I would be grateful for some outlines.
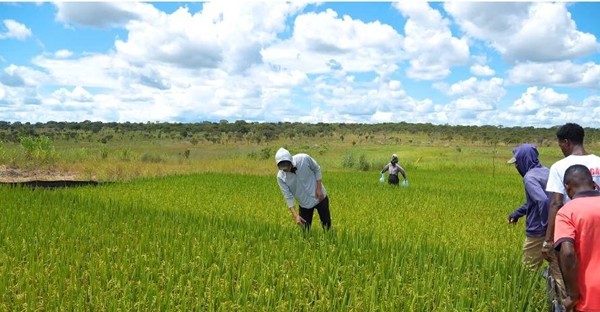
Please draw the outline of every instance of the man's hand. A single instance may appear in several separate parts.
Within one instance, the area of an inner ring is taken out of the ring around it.
[[[562,303],[565,310],[566,311],[573,311],[573,309],[577,303],[578,302],[578,298],[574,298],[570,296],[567,296],[563,301]]]
[[[518,221],[519,220],[511,217],[508,218],[508,223],[514,225],[516,225]]]
[[[304,225],[302,224],[306,223],[306,220],[302,218],[299,214],[297,214],[293,215],[293,216],[295,223],[299,225]]]
[[[541,251],[544,258],[546,260],[550,262],[553,259],[555,259],[554,254],[553,246],[553,242],[549,241],[544,241]]]
[[[319,201],[322,201],[324,198],[324,193],[323,195],[322,188],[318,186],[317,187],[315,191],[315,195]]]

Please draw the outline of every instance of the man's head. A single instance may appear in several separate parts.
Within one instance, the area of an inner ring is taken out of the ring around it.
[[[573,123],[567,123],[559,128],[556,134],[559,146],[565,157],[571,155],[575,146],[582,146],[584,138],[584,129],[580,125]]]
[[[398,158],[396,154],[393,154],[391,159],[391,163],[394,164],[398,163]]]
[[[595,183],[589,170],[586,166],[578,164],[570,166],[565,172],[563,183],[564,183],[569,198],[572,198],[574,194],[584,191],[590,191],[595,189]]]
[[[294,163],[293,158],[290,152],[284,148],[282,147],[277,151],[275,156],[276,162],[277,165],[279,170],[281,170],[285,172],[289,172],[293,171]]]
[[[506,163],[513,164],[519,173],[523,176],[530,170],[537,167],[541,166],[540,162],[538,158],[539,154],[537,149],[535,145],[526,143],[519,146],[513,149],[513,157]]]

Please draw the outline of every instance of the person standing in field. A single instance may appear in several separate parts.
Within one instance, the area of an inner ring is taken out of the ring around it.
[[[282,147],[276,153],[275,157],[278,168],[277,181],[292,217],[297,224],[303,225],[306,230],[309,230],[313,219],[314,210],[317,210],[323,228],[327,230],[331,228],[331,220],[329,206],[329,201],[326,190],[322,183],[322,175],[320,166],[311,156],[301,153],[292,156],[289,151]],[[295,210],[294,197],[298,202],[299,206],[298,213]]]
[[[403,185],[407,187],[407,180],[405,171],[398,163],[398,158],[396,154],[393,154],[390,163],[386,164],[381,171],[382,179],[386,171],[389,171],[388,182],[391,185],[395,185],[395,186],[399,185],[399,181],[398,172],[403,176]]]
[[[555,219],[554,248],[558,253],[558,258],[566,288],[566,297],[562,304],[568,312],[573,308],[577,311],[600,311],[600,192],[595,189],[596,185],[588,168],[583,165],[573,165],[566,169],[564,179],[567,195],[571,200],[564,205],[557,214]]]
[[[538,152],[536,146],[529,144],[523,144],[513,149],[513,156],[507,163],[514,165],[518,172],[523,177],[523,181],[525,192],[526,202],[508,216],[508,223],[516,225],[520,217],[526,216],[526,236],[523,248],[523,254],[522,259],[524,264],[531,269],[536,270],[542,266],[544,260],[541,253],[542,245],[546,234],[549,197],[545,190],[549,173],[549,169],[541,164],[538,158]],[[554,270],[559,270],[556,265]]]
[[[556,133],[558,144],[565,158],[554,163],[550,168],[546,191],[550,193],[551,197],[548,215],[548,224],[544,242],[542,248],[542,253],[545,259],[549,261],[550,265],[557,261],[555,251],[553,248],[555,225],[555,218],[561,207],[569,201],[566,191],[565,185],[563,184],[565,171],[572,165],[579,164],[586,166],[589,170],[597,186],[600,182],[600,157],[587,153],[584,147],[584,130],[580,125],[573,123],[567,123],[558,129]],[[560,272],[551,273],[559,286],[560,292],[558,300],[564,299],[564,283]]]

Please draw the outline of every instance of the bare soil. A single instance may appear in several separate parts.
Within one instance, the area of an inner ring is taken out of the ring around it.
[[[56,169],[38,169],[30,170],[14,168],[9,168],[4,165],[0,165],[0,182],[24,182],[37,180],[40,181],[76,180],[77,174],[70,172],[62,172]]]

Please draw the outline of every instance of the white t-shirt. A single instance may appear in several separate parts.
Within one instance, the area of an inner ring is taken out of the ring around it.
[[[562,193],[563,195],[563,204],[570,201],[563,183],[565,171],[571,166],[577,164],[584,165],[589,168],[596,185],[600,185],[600,157],[592,154],[587,155],[571,155],[556,162],[550,168],[546,189],[547,192]]]

